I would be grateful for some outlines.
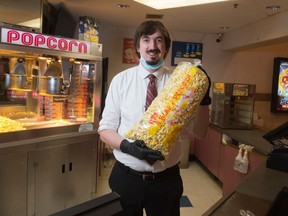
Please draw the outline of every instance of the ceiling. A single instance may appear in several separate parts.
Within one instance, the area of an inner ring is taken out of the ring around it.
[[[246,25],[288,10],[288,0],[230,0],[226,2],[221,2],[209,4],[162,10],[156,10],[143,5],[132,0],[47,0],[53,5],[57,7],[64,5],[77,21],[79,16],[90,16],[96,18],[101,25],[107,25],[131,27],[135,27],[145,20],[146,14],[152,14],[163,15],[162,22],[167,26],[169,30],[178,31],[184,31],[204,33],[224,33],[242,27]],[[25,21],[39,16],[39,0],[1,0],[0,5],[0,21],[11,23]],[[278,5],[282,8],[276,11],[272,11],[265,8],[271,5]],[[129,5],[129,8],[121,8],[117,7],[118,4]],[[229,27],[229,29],[223,29],[220,27]]]
[[[264,19],[275,14],[288,10],[288,0],[232,0],[225,2],[221,2],[209,4],[162,10],[156,10],[143,5],[132,0],[51,0],[47,0],[56,7],[61,1],[77,20],[79,16],[89,16],[94,17],[99,20],[100,25],[109,25],[135,27],[145,20],[146,14],[157,14],[164,15],[162,21],[170,30],[183,31],[189,31],[203,33],[221,33],[239,28],[262,19]],[[277,11],[272,11],[265,8],[272,5],[279,5],[281,8]],[[116,4],[126,4],[130,6],[127,8],[118,8]],[[223,29],[220,27],[229,27],[229,29]]]

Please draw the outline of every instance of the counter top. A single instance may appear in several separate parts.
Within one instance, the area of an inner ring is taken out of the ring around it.
[[[43,147],[51,147],[55,145],[61,145],[66,143],[69,139],[69,143],[76,142],[80,140],[84,141],[85,140],[97,139],[97,134],[98,134],[97,130],[85,131],[80,132],[78,128],[82,125],[70,125],[68,126],[58,127],[37,129],[31,130],[19,131],[1,134],[0,139],[0,155],[10,154],[21,151],[28,151],[36,149]],[[65,142],[62,141],[65,140]]]
[[[215,129],[228,136],[234,140],[236,140],[240,143],[248,144],[249,145],[254,146],[255,150],[262,154],[267,155],[271,152],[273,145],[271,144],[263,138],[263,135],[267,133],[267,132],[256,128],[244,130],[245,129],[223,129],[218,127],[211,124],[210,127],[214,128]]]
[[[235,187],[234,191],[227,195],[222,198],[203,214],[203,216],[213,215],[219,207],[223,205],[233,193],[239,193],[249,196],[261,199],[262,200],[267,200],[269,204],[273,201],[279,192],[284,186],[288,186],[288,173],[286,172],[276,170],[268,168],[266,168],[266,160],[254,171],[245,178],[245,180]]]
[[[249,195],[254,196],[271,201],[273,201],[277,194],[282,188],[284,186],[288,186],[288,173],[283,171],[273,170],[275,169],[266,168],[266,161],[263,163],[249,175],[247,177],[244,181],[237,186],[235,187],[235,191],[243,193]]]

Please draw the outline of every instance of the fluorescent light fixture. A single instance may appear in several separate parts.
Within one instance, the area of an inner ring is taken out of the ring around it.
[[[219,2],[228,1],[230,0],[133,0],[141,4],[143,4],[149,7],[151,7],[158,10],[165,9],[181,7],[197,5],[204,4]]]

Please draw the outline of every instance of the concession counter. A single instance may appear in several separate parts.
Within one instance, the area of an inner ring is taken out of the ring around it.
[[[97,168],[99,152],[97,130],[99,121],[101,105],[102,73],[102,44],[88,42],[42,34],[0,25],[1,40],[0,45],[0,216],[6,216],[49,215],[67,208],[87,201],[96,198]]]

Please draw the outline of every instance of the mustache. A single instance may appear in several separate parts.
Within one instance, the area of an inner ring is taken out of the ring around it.
[[[148,55],[150,53],[160,53],[160,50],[158,49],[152,49],[154,50],[149,50],[147,51]]]

